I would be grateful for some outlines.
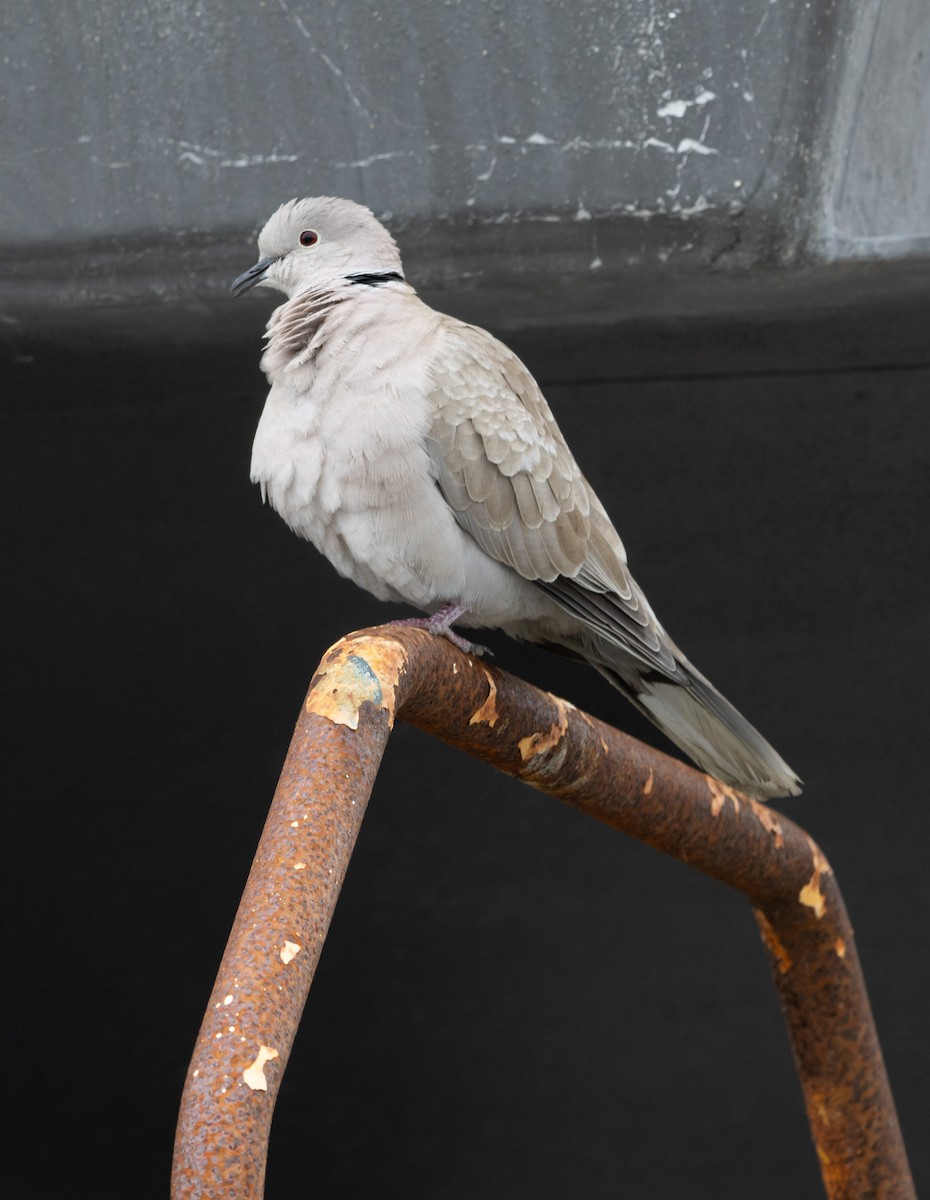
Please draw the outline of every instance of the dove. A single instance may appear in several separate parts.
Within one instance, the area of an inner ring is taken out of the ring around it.
[[[269,219],[258,237],[259,260],[232,283],[235,296],[258,286],[278,289],[287,299],[269,317],[261,366],[271,386],[254,437],[250,478],[293,531],[313,544],[341,574],[383,601],[402,602],[427,615],[411,620],[468,647],[454,628],[488,628],[571,655],[592,665],[704,771],[758,799],[800,793],[800,779],[760,734],[685,657],[666,632],[630,572],[623,542],[576,462],[537,383],[519,358],[489,332],[431,309],[405,279],[398,245],[369,209],[347,199],[316,197],[285,202]]]

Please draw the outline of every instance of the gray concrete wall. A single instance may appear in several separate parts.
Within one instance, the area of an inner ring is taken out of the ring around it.
[[[8,0],[2,11],[0,250],[5,260],[0,303],[8,314],[25,307],[151,299],[212,299],[242,260],[253,232],[279,202],[296,194],[337,193],[363,201],[430,254],[421,254],[421,280],[433,285],[479,270],[498,280],[536,272],[675,275],[704,269],[926,254],[930,248],[930,6],[923,0],[613,0],[398,0],[390,5],[349,0],[155,0],[144,5],[105,0]]]
[[[925,0],[863,0],[851,9],[850,19],[836,50],[843,61],[834,81],[835,94],[820,134],[819,203],[811,207],[812,241],[816,256],[826,260],[845,257],[873,258],[914,256],[930,254],[930,4]]]

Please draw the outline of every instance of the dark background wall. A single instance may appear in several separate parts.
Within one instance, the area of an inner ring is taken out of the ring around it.
[[[395,615],[345,582],[265,509],[248,481],[249,446],[265,392],[256,362],[270,297],[227,300],[228,279],[254,259],[251,233],[279,201],[301,191],[346,193],[391,214],[411,276],[429,300],[505,335],[539,377],[573,448],[624,535],[637,576],[677,640],[805,777],[805,795],[781,806],[824,846],[846,895],[919,1188],[927,1188],[927,815],[924,779],[930,344],[926,119],[927,10],[920,4],[536,5],[310,4],[9,6],[0,12],[6,39],[1,297],[4,599],[8,1091],[15,1107],[2,1193],[33,1198],[163,1195],[185,1067],[304,689],[324,649],[345,632]],[[742,898],[401,726],[392,737],[274,1118],[268,1196],[557,1197],[817,1196],[820,1185],[780,1016],[752,917]],[[650,740],[658,738],[593,672],[488,634],[499,664]],[[688,137],[718,152],[676,149]]]

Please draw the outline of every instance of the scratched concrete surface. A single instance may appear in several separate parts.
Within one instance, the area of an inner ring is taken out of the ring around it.
[[[346,195],[369,204],[396,229],[422,234],[431,251],[419,277],[430,285],[478,273],[491,285],[529,277],[664,275],[667,291],[699,269],[925,255],[930,245],[930,9],[923,0],[751,0],[663,3],[658,0],[512,0],[489,3],[404,0],[391,5],[301,0],[224,4],[216,0],[161,0],[142,6],[108,0],[38,1],[3,8],[0,125],[4,178],[0,201],[0,312],[22,321],[24,309],[150,301],[201,304],[216,300],[265,216],[284,198],[314,192]]]

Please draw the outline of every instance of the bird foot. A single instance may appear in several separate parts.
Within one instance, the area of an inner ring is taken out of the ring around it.
[[[493,652],[485,647],[467,640],[453,630],[452,625],[467,611],[464,606],[448,603],[431,616],[406,618],[394,622],[399,625],[425,629],[432,634],[445,637],[464,653],[480,657],[486,654],[493,657]]]

